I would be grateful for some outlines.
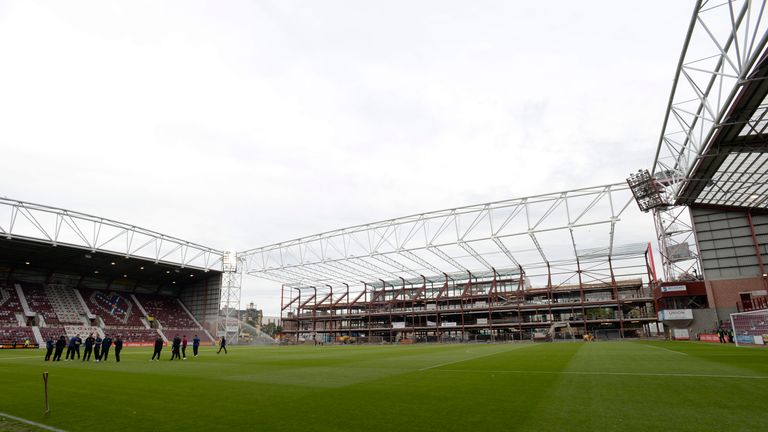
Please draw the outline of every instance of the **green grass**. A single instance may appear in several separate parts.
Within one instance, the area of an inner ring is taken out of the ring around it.
[[[44,363],[39,351],[0,350],[0,412],[70,431],[117,430],[171,431],[182,430],[337,431],[637,431],[663,430],[684,431],[764,431],[768,426],[768,350],[727,345],[674,342],[579,342],[575,343],[379,346],[231,347],[229,355],[216,355],[212,348],[202,349],[200,357],[171,362],[166,349],[162,362],[149,362],[149,349],[124,349],[122,363],[85,364],[78,362]],[[49,371],[52,413],[44,414],[42,371]],[[5,422],[9,430],[24,430],[15,423]]]

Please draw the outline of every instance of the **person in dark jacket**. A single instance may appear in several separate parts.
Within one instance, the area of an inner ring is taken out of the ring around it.
[[[114,340],[115,352],[115,358],[116,362],[120,363],[120,353],[122,349],[123,345],[123,342],[121,338],[121,335],[117,335],[115,341]]]
[[[92,333],[85,339],[84,346],[84,350],[83,357],[82,361],[90,361],[90,358],[92,353],[93,347],[95,340]]]
[[[155,341],[154,348],[154,352],[151,360],[150,361],[156,360],[160,360],[160,356],[163,346],[164,342],[162,338],[158,336],[156,340]]]
[[[102,342],[102,349],[101,351],[102,361],[107,361],[109,350],[112,344],[112,339],[108,336],[110,335],[105,335],[105,336]]]
[[[55,345],[55,351],[54,356],[52,361],[60,361],[61,355],[64,349],[67,344],[66,337],[62,335],[59,338]]]
[[[223,348],[224,351],[226,355],[227,353],[226,344],[226,340],[224,336],[222,336],[220,342],[220,347],[216,354],[219,354]]]
[[[75,359],[74,354],[76,354],[78,359],[80,359],[80,346],[83,342],[78,333],[77,335],[76,333],[75,340],[74,352],[71,358],[73,360]]]
[[[180,359],[180,350],[181,340],[178,335],[175,335],[175,336],[172,341],[172,355],[171,360],[178,359]]]
[[[65,361],[74,360],[75,347],[77,338],[76,336],[71,338],[70,338],[69,342],[67,346],[67,351],[65,357]]]
[[[46,350],[45,361],[49,361],[53,352],[54,346],[55,344],[52,337],[49,336],[48,340],[46,342]]]
[[[94,342],[94,350],[95,358],[96,362],[100,362],[101,358],[101,348],[103,341],[101,337],[97,335]]]
[[[193,353],[194,357],[197,357],[198,355],[198,351],[200,343],[200,339],[199,339],[198,335],[195,335],[193,339]]]
[[[187,337],[188,336],[184,335],[181,342],[181,348],[182,358],[185,359],[186,359],[186,349],[188,344]]]

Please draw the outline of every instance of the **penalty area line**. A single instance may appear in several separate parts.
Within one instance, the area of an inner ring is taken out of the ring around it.
[[[673,350],[662,347],[660,347],[653,345],[644,344],[640,344],[641,346],[658,349],[666,351],[672,353],[680,355],[684,355],[688,356],[689,354],[686,353]]]
[[[55,432],[66,432],[66,431],[36,422],[19,417],[2,412],[0,412],[0,417],[4,417],[16,421],[36,427],[45,430]]]
[[[425,371],[437,368],[444,366],[473,360],[487,357],[508,352],[513,351],[517,349],[524,348],[530,346],[535,346],[532,344],[528,345],[518,345],[511,349],[507,349],[469,358],[462,359],[443,363],[418,369],[418,371]]]

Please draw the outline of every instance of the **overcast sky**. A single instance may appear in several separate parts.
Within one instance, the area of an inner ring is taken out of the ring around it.
[[[342,227],[426,211],[621,181],[638,168],[650,168],[677,62],[693,5],[685,1],[309,1],[48,1],[0,1],[0,196],[57,206],[126,222],[221,249],[242,250]],[[242,303],[254,302],[269,315],[280,312],[275,283],[247,278]],[[640,227],[653,239],[650,223]]]

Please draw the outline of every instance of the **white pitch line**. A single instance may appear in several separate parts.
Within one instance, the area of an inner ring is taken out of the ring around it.
[[[681,355],[688,355],[687,353],[671,350],[666,348],[660,347],[654,345],[640,344],[642,346],[659,349],[667,351],[673,353]]]
[[[468,361],[477,359],[487,357],[494,355],[508,352],[513,350],[530,346],[535,346],[532,344],[529,345],[519,346],[520,345],[513,347],[515,348],[495,352],[473,357],[444,363],[439,364],[419,369],[419,371],[424,371],[444,366]]]
[[[66,432],[66,431],[46,425],[29,420],[14,416],[6,413],[0,412],[0,416],[4,417],[23,423],[45,430],[56,432]]]
[[[0,360],[9,360],[20,359],[39,358],[44,358],[44,355],[39,355],[41,356],[26,356],[14,357],[0,358]]]
[[[479,370],[457,369],[442,369],[438,372],[467,372],[482,373],[515,374],[540,374],[559,375],[563,374],[570,375],[597,375],[620,376],[643,376],[666,377],[682,377],[705,378],[728,378],[751,379],[768,379],[768,376],[727,375],[709,374],[687,374],[665,373],[644,373],[622,372],[600,372],[578,371],[548,371],[526,370]]]

